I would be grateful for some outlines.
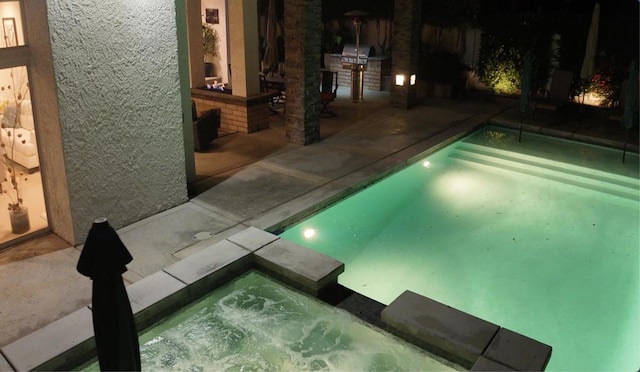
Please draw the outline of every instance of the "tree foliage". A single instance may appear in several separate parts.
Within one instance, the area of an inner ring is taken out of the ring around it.
[[[474,23],[480,6],[480,0],[451,0],[447,1],[431,0],[422,0],[422,19],[427,23],[435,26],[444,27],[453,27],[466,26]]]

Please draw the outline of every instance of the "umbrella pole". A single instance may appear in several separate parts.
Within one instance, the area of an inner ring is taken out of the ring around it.
[[[579,118],[578,127],[579,129],[583,121],[584,111],[584,105],[586,92],[586,88],[585,84],[586,84],[583,80],[582,84],[583,86],[581,90],[582,90],[582,100],[580,105],[579,114]]]
[[[628,135],[628,128],[625,128],[625,138],[623,146],[622,164],[623,163],[625,163],[626,151]]]
[[[519,128],[519,131],[518,142],[521,142],[522,134],[523,125],[521,121]]]

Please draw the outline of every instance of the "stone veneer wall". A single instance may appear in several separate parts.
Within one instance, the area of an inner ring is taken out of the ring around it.
[[[409,85],[409,78],[411,74],[417,74],[419,59],[421,29],[420,25],[421,21],[421,0],[395,0],[394,7],[394,39],[392,45],[392,61],[391,104],[396,107],[405,108],[409,108],[415,105],[417,100],[417,85]],[[399,86],[395,85],[395,75],[402,74],[406,76],[406,80],[404,86]]]
[[[321,0],[285,0],[284,4],[285,22],[285,48],[287,52],[285,56],[286,73],[285,77],[286,91],[286,131],[290,141],[297,144],[305,145],[320,141],[320,95],[319,91],[320,81],[320,52],[321,30],[319,26],[321,22]]]
[[[390,60],[386,58],[373,57],[368,59],[367,69],[364,72],[364,89],[377,91],[381,91],[385,89],[383,81],[384,81],[385,75],[390,77]],[[329,54],[330,62],[329,70],[334,71],[338,71],[338,85],[342,87],[351,87],[351,70],[343,69],[341,61],[342,55],[340,54]]]
[[[48,0],[47,5],[63,147],[75,242],[83,242],[94,218],[106,216],[114,227],[119,228],[187,201],[182,109],[179,80],[175,0],[108,2],[97,0]]]

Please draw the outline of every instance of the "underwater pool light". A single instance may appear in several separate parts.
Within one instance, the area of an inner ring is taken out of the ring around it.
[[[303,235],[306,239],[309,239],[315,236],[316,232],[315,229],[311,228],[309,228],[304,230]]]

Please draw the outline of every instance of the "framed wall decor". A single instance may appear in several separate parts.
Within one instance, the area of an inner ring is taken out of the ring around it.
[[[6,47],[13,47],[18,45],[16,26],[15,18],[2,18],[3,41]]]
[[[205,11],[205,19],[206,23],[213,24],[219,24],[219,10],[217,9],[206,8]]]

